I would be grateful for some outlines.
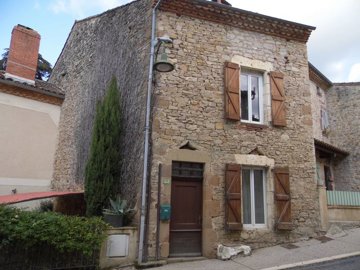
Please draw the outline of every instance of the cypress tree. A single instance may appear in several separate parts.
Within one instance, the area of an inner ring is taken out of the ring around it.
[[[108,205],[109,199],[119,192],[121,157],[120,146],[121,124],[120,97],[115,76],[113,77],[107,90],[104,99],[97,104],[96,113],[93,130],[89,156],[85,170],[85,190],[86,212],[87,216],[101,215],[102,209]]]

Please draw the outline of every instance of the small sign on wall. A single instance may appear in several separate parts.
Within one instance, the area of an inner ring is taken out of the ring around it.
[[[165,185],[169,185],[171,183],[171,179],[169,178],[162,178],[162,183]]]

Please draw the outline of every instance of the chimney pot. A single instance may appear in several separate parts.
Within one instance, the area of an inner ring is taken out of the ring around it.
[[[13,28],[8,58],[7,62],[6,69],[5,77],[15,80],[28,83],[33,85],[35,82],[35,76],[37,68],[38,57],[40,42],[40,37],[39,33],[28,27],[18,24]]]

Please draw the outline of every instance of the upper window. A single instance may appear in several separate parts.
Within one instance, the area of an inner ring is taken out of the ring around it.
[[[240,78],[241,102],[241,120],[244,122],[259,123],[263,123],[263,79],[261,74],[253,73],[242,73]]]
[[[266,122],[270,119],[268,116],[270,113],[270,106],[271,104],[271,120],[273,126],[282,127],[286,127],[286,102],[284,84],[284,73],[277,71],[269,71],[269,79],[265,84],[270,86],[270,93],[263,90],[264,83],[263,80],[268,78],[261,72],[255,72],[247,70],[240,70],[240,65],[232,62],[225,62],[225,69],[224,73],[225,77],[224,83],[225,89],[225,118],[231,120],[239,121],[246,123],[264,124]],[[264,115],[264,106],[266,109],[266,121]],[[266,96],[266,101],[263,97]],[[269,99],[271,96],[271,102]]]
[[[321,128],[323,133],[327,133],[329,130],[329,120],[328,113],[325,109],[321,109],[320,113],[321,115]]]
[[[265,212],[266,207],[265,192],[265,188],[264,169],[246,169],[242,169],[242,188],[243,210],[243,221],[244,227],[253,228],[261,227],[265,227],[266,223]]]
[[[319,86],[316,86],[317,95],[321,97],[322,95],[321,90]]]

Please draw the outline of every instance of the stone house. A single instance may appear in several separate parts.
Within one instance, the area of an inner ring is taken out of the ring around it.
[[[112,75],[117,77],[121,96],[124,134],[122,138],[124,155],[123,168],[123,195],[137,204],[140,223],[139,258],[166,258],[173,256],[198,256],[215,257],[217,244],[248,244],[253,247],[265,246],[317,235],[320,229],[320,209],[317,180],[311,91],[306,43],[314,27],[291,22],[231,7],[226,1],[184,0],[165,0],[161,1],[140,0],[75,23],[49,80],[66,91],[66,95],[60,119],[59,145],[56,153],[53,185],[55,189],[82,189],[85,165],[89,148],[96,103],[101,98]],[[154,37],[170,36],[172,44],[157,44],[155,48],[169,56],[169,60],[175,64],[175,70],[168,73],[151,72],[153,67],[149,63]],[[149,137],[150,149],[148,156],[146,150],[147,116],[151,117]],[[147,97],[151,97],[151,115],[147,114]],[[140,199],[141,189],[148,194]],[[152,33],[152,19],[157,25]],[[147,218],[143,227],[142,218]],[[146,95],[150,88],[151,96]],[[170,218],[165,214],[171,212]]]
[[[314,139],[316,163],[316,176],[318,185],[321,222],[322,229],[326,230],[330,223],[341,223],[345,222],[356,223],[360,222],[360,192],[359,194],[360,184],[358,174],[360,166],[359,153],[359,145],[358,135],[360,131],[357,123],[360,116],[360,112],[357,105],[360,99],[359,92],[360,82],[342,83],[333,83],[329,80],[309,62],[309,71],[313,124]]]
[[[58,131],[58,126],[60,115],[60,107],[64,99],[64,93],[52,84],[35,79],[40,41],[40,35],[35,31],[22,25],[18,25],[13,28],[8,60],[5,71],[1,71],[0,76],[0,124],[1,128],[0,135],[0,195],[9,195],[13,193],[48,191],[50,187],[53,170],[54,157]]]
[[[359,89],[360,83],[333,83],[311,64],[309,62],[310,91],[311,91],[314,140],[316,154],[318,184],[329,190],[359,191],[360,187],[360,183],[358,175],[359,162],[358,153],[359,149],[358,144],[358,136],[359,132],[357,123],[360,112],[357,105],[359,98]]]

